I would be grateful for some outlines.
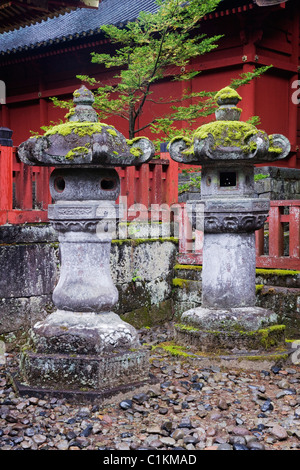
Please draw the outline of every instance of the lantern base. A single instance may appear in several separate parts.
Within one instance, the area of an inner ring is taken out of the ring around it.
[[[30,352],[22,355],[20,370],[13,380],[16,391],[21,396],[33,396],[43,398],[47,397],[66,398],[68,402],[83,403],[96,401],[100,404],[115,402],[118,396],[132,392],[136,393],[147,384],[154,382],[154,378],[150,378],[148,352],[142,349],[112,356],[92,356],[80,355],[76,356],[57,354],[38,354]]]
[[[263,351],[274,351],[285,347],[285,326],[277,324],[277,315],[269,310],[258,307],[251,307],[224,309],[215,309],[200,307],[189,310],[182,315],[181,323],[176,325],[175,330],[175,337],[178,342],[195,346],[199,351],[217,354],[237,354],[241,353],[254,354],[258,354]]]
[[[149,382],[149,364],[148,351],[143,349],[139,342],[137,332],[133,326],[125,322],[114,312],[97,313],[93,312],[76,312],[57,310],[42,321],[35,324],[31,332],[31,341],[30,348],[25,351],[21,357],[19,370],[18,389],[30,393],[59,394],[66,393],[70,396],[82,396],[82,392],[98,396],[98,398],[115,395],[119,389],[129,388]]]

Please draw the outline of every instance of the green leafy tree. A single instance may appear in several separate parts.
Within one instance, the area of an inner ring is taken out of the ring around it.
[[[165,115],[156,117],[139,128],[139,119],[145,106],[153,100],[152,85],[165,77],[168,67],[177,68],[173,80],[189,81],[200,72],[192,70],[186,71],[191,59],[210,52],[218,46],[221,35],[209,37],[201,32],[199,25],[203,17],[216,9],[221,0],[156,0],[158,8],[156,13],[140,12],[137,20],[127,23],[125,28],[121,28],[111,25],[102,26],[102,29],[115,47],[113,54],[99,53],[92,53],[92,63],[102,64],[108,69],[116,69],[117,85],[102,85],[94,78],[79,74],[78,78],[95,88],[95,107],[99,114],[99,119],[103,120],[116,116],[123,118],[127,121],[129,139],[132,139],[148,127],[152,133],[160,135],[159,141],[168,141],[175,135],[184,131],[177,126],[180,121],[186,121],[184,132],[188,136],[199,117],[208,115],[214,111],[215,105],[213,100],[214,92],[191,93],[187,86],[182,96],[176,99],[162,97],[156,102],[170,105],[170,112]],[[259,76],[267,68],[261,68],[232,81],[229,85],[235,88],[247,83],[255,77]],[[63,102],[53,98],[54,104],[63,107],[71,107],[70,102]]]

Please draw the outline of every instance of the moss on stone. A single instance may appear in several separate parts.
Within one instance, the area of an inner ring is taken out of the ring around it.
[[[115,129],[108,128],[107,131],[110,135],[115,136],[117,136],[117,133]]]
[[[267,269],[257,268],[256,270],[256,274],[264,275],[283,276],[288,276],[293,275],[291,276],[296,276],[300,274],[300,271],[295,270],[291,270],[273,269]]]
[[[195,339],[200,346],[206,344],[209,350],[214,351],[218,349],[225,351],[232,348],[235,345],[240,344],[242,348],[246,348],[250,350],[254,349],[273,350],[282,346],[284,338],[285,329],[285,325],[275,325],[257,330],[250,331],[241,329],[239,325],[234,325],[229,329],[220,329],[216,330],[206,329],[200,329],[192,326],[179,323],[175,325],[176,332],[191,335],[191,342],[193,343]]]
[[[135,158],[139,158],[143,153],[142,149],[141,149],[137,147],[132,147],[130,148],[130,152]]]
[[[83,156],[87,154],[89,150],[88,149],[87,147],[83,146],[78,146],[69,151],[66,155],[65,158],[69,160],[73,160],[75,157],[80,156],[82,157]]]
[[[160,238],[141,238],[133,239],[131,240],[132,244],[137,246],[138,245],[149,242],[153,243],[154,242],[164,243],[165,242],[171,242],[178,243],[178,239],[174,237],[164,237]]]
[[[64,116],[67,121],[71,116],[75,114],[75,108],[71,108],[68,113]]]
[[[140,137],[136,137],[132,139],[126,139],[127,144],[130,146],[142,139],[147,139],[148,141],[148,138],[147,137],[139,136]]]
[[[153,346],[152,350],[159,348],[163,349],[166,352],[173,356],[178,357],[182,357],[186,358],[191,356],[187,350],[187,349],[180,346],[174,342],[170,341],[171,342],[167,342],[161,343],[155,346]]]
[[[241,96],[238,94],[236,90],[232,88],[227,86],[220,90],[215,96],[215,101],[223,100],[234,99],[239,101],[242,100]]]
[[[265,349],[269,349],[272,347],[276,346],[278,342],[278,338],[277,335],[282,335],[282,332],[286,331],[285,330],[285,325],[275,325],[267,328],[258,330],[258,335],[260,335],[260,340],[261,344]]]
[[[190,280],[182,279],[178,278],[174,278],[172,281],[172,284],[174,287],[185,288],[189,285]]]
[[[269,178],[270,176],[269,174],[265,175],[266,174],[255,174],[254,177],[254,181],[259,181],[263,179]]]
[[[256,149],[256,145],[253,141],[249,145],[245,145],[245,141],[252,136],[256,135],[260,132],[252,125],[246,122],[234,121],[216,121],[204,125],[198,128],[194,134],[194,138],[205,139],[211,134],[214,138],[216,147],[220,146],[229,147],[238,147],[245,151],[253,151]]]
[[[180,323],[177,323],[173,326],[178,329],[182,331],[191,332],[196,332],[200,331],[199,329],[192,326]]]
[[[281,154],[282,152],[282,148],[278,147],[275,147],[273,141],[273,136],[270,136],[269,139],[270,144],[269,148],[269,152],[277,154]]]
[[[109,127],[106,123],[79,122],[67,122],[65,123],[56,125],[46,131],[44,135],[46,137],[57,134],[63,136],[69,136],[72,132],[76,134],[81,137],[87,136],[91,136],[96,133],[101,133],[104,127]]]
[[[256,293],[257,293],[261,292],[264,286],[263,284],[257,284],[255,287]]]
[[[200,265],[183,265],[177,264],[174,266],[174,270],[191,270],[202,271],[202,266]]]

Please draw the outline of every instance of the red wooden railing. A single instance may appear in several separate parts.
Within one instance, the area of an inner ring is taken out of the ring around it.
[[[12,224],[42,222],[48,221],[47,208],[49,203],[51,203],[51,198],[49,190],[49,177],[51,172],[51,168],[37,167],[30,167],[22,163],[17,157],[16,148],[0,146],[0,225],[8,223]]]
[[[271,205],[268,220],[267,218],[268,237],[266,237],[264,228],[256,232],[256,260],[257,267],[266,268],[276,268],[300,270],[300,200],[284,200],[282,201],[271,201]],[[266,239],[268,243],[266,247]]]
[[[148,210],[154,204],[160,204],[164,203],[171,205],[177,202],[178,198],[178,164],[173,161],[167,152],[161,152],[158,159],[151,160],[148,164],[144,164],[139,167],[131,167],[117,168],[120,179],[121,187],[120,196],[127,196],[127,206],[128,208],[134,204],[143,204]]]
[[[53,169],[48,167],[30,166],[23,164],[18,157],[16,148],[0,146],[0,226],[7,223],[14,224],[23,223],[44,222],[48,220],[47,208],[51,200],[49,188],[49,178]],[[168,153],[161,153],[159,159],[154,159],[140,167],[122,167],[117,169],[120,177],[121,189],[120,195],[127,197],[127,208],[137,203],[144,204],[146,208],[150,209],[151,205],[165,203],[170,205],[178,201],[178,185],[177,170],[178,164],[172,161]]]
[[[255,232],[256,236],[256,267],[262,268],[300,270],[300,200],[287,200],[279,201],[275,200],[270,202],[270,208],[269,215],[265,223],[265,227]],[[181,225],[179,229],[180,236],[178,264],[187,264],[202,265],[203,232],[197,231],[193,231],[186,211],[183,210],[181,216]]]

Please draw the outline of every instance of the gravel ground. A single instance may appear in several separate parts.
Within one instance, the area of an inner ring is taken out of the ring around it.
[[[183,449],[191,451],[204,450],[300,450],[300,366],[288,365],[281,368],[270,365],[268,369],[254,371],[237,369],[233,370],[212,366],[203,368],[202,361],[171,356],[160,346],[151,351],[151,372],[157,379],[157,384],[147,386],[143,392],[138,392],[129,397],[125,396],[112,405],[100,406],[96,403],[88,405],[69,404],[65,399],[42,399],[17,396],[6,373],[15,371],[18,356],[14,351],[6,354],[6,364],[0,367],[0,450],[125,450],[166,450],[170,452]],[[170,324],[156,329],[140,331],[142,341],[156,345],[169,339]]]

